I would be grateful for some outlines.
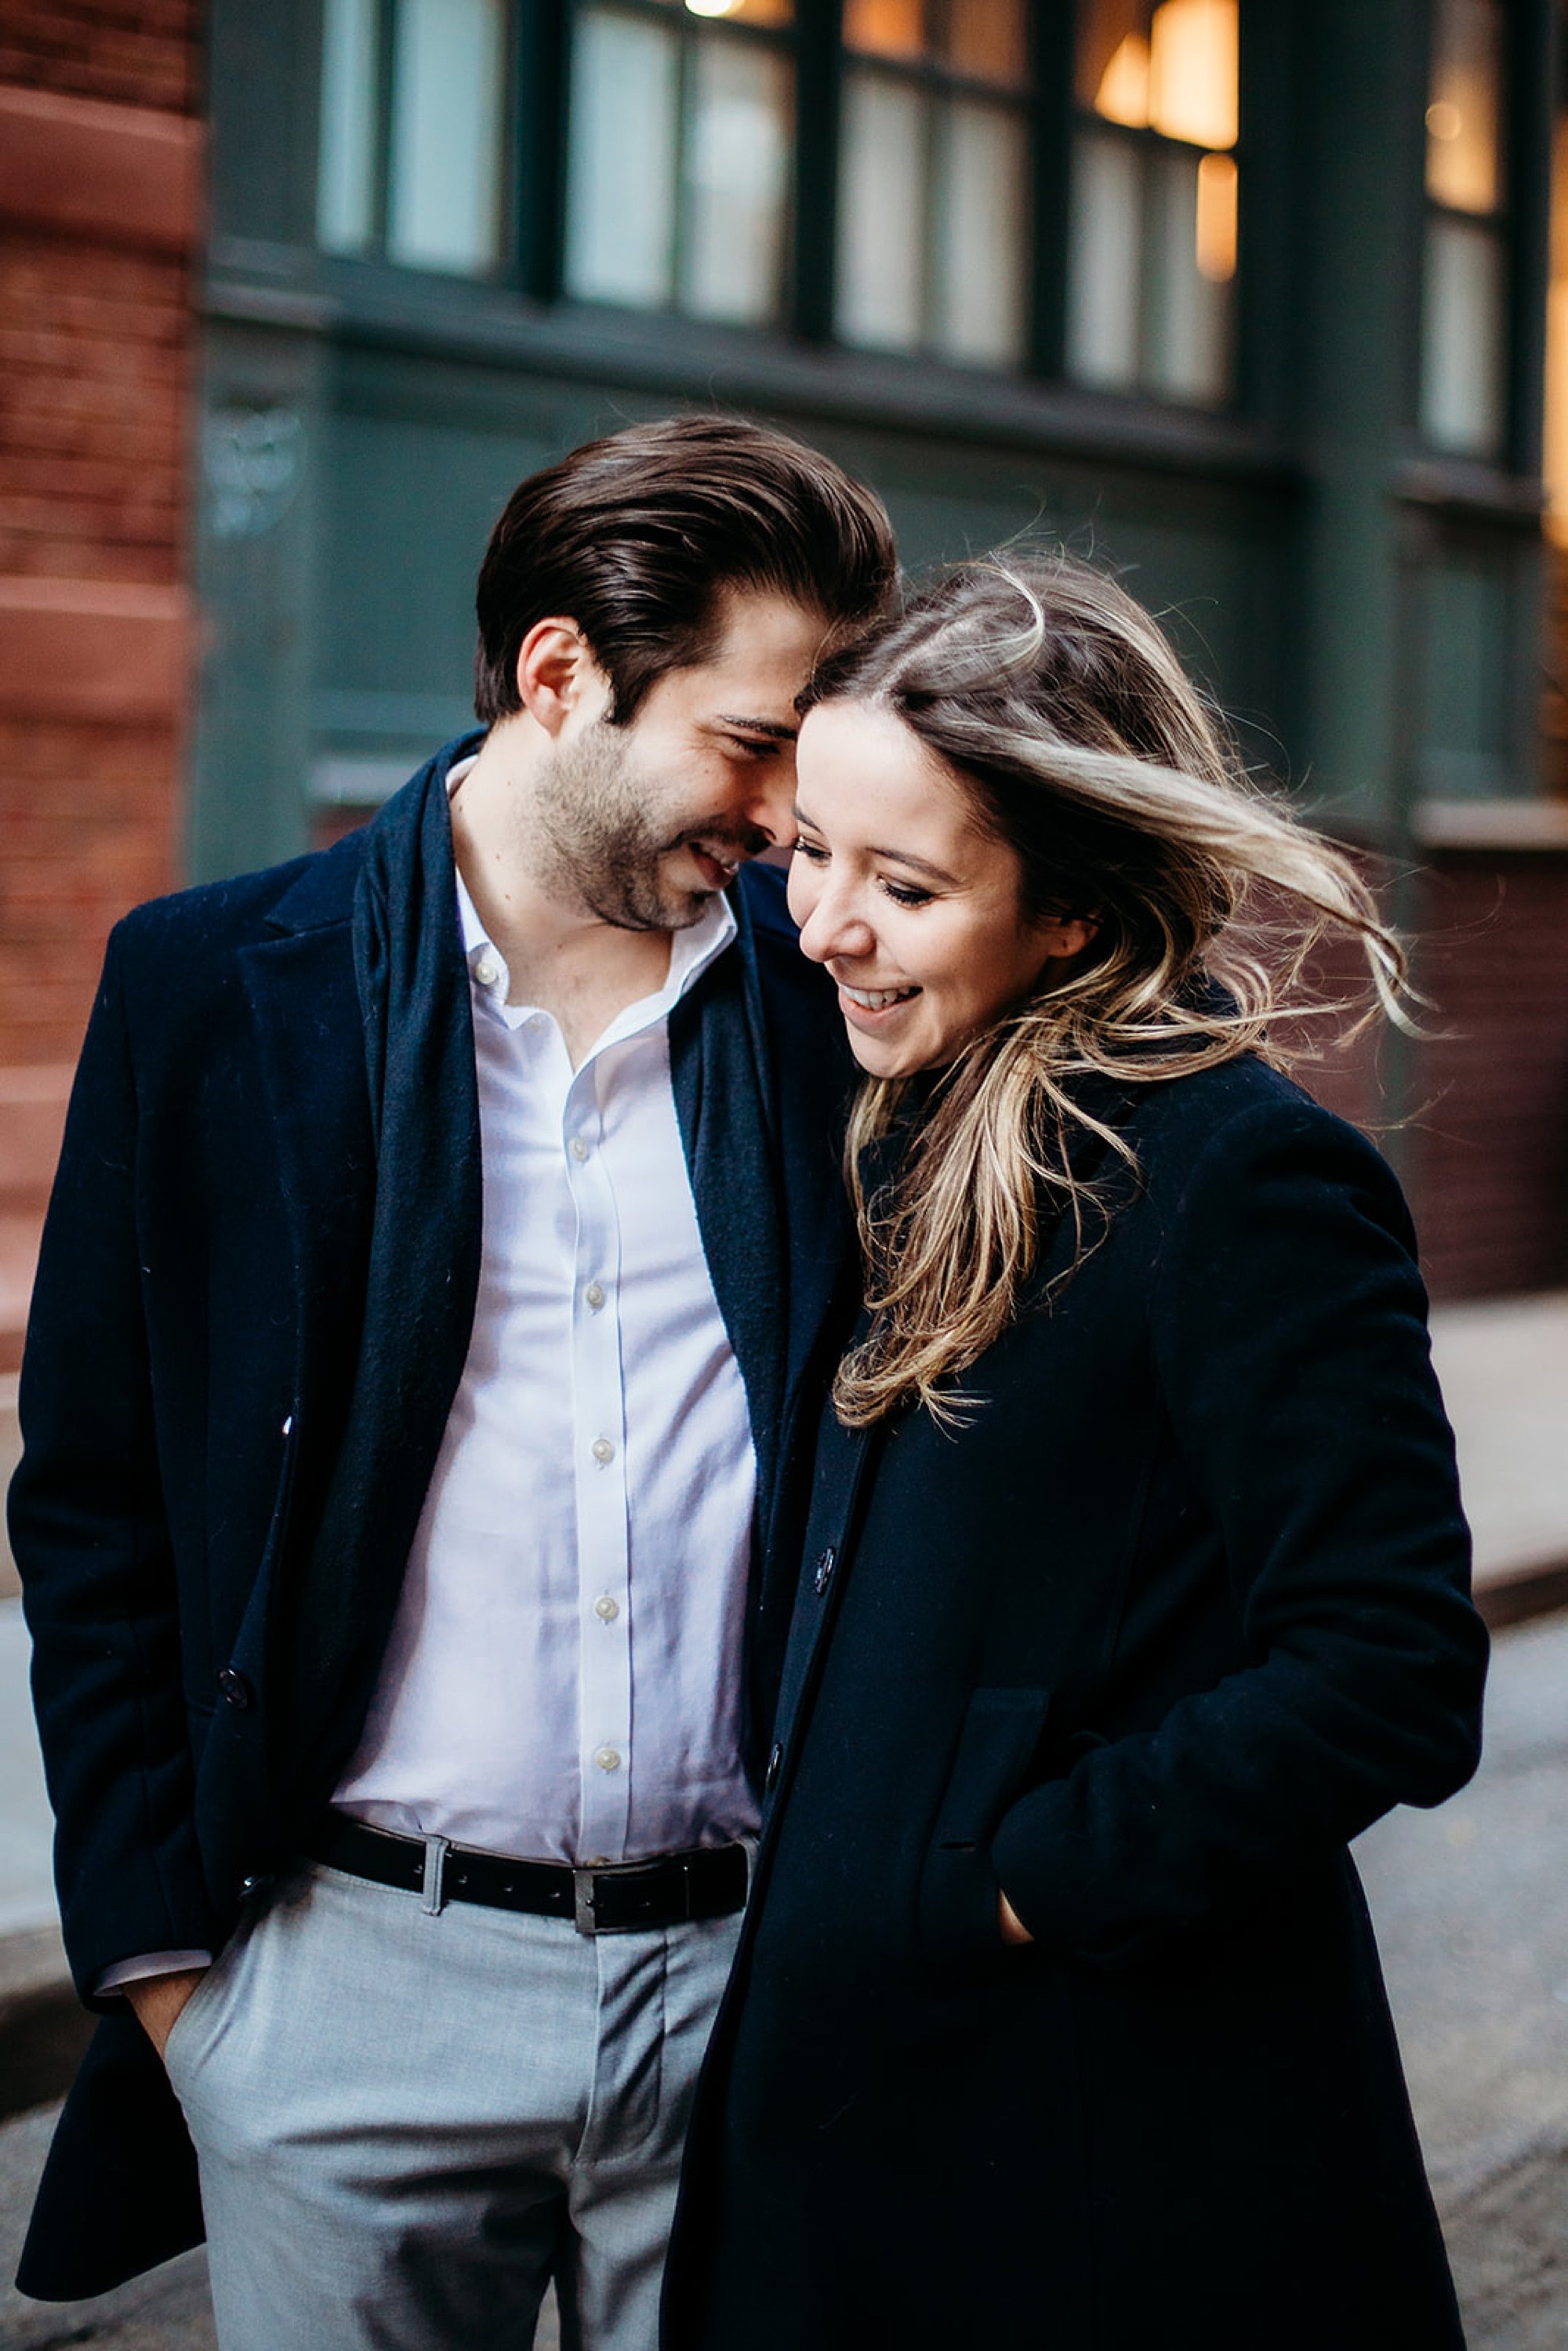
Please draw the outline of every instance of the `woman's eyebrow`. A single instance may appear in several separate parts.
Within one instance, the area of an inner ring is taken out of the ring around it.
[[[905,851],[867,843],[864,854],[901,864],[941,884],[953,888],[963,887],[959,878],[941,868]],[[814,831],[820,828],[798,801],[792,810],[796,824]]]
[[[949,887],[961,887],[959,878],[943,869],[904,850],[867,843],[867,854],[896,862]]]

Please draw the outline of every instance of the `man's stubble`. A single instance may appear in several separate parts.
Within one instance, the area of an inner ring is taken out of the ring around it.
[[[680,930],[699,920],[713,893],[679,888],[664,873],[662,861],[685,844],[698,841],[726,849],[738,859],[753,857],[768,845],[768,836],[728,815],[705,818],[700,809],[682,810],[679,784],[638,764],[629,732],[601,719],[573,742],[553,747],[533,795],[533,864],[537,884],[558,904],[585,906],[596,918],[615,928],[633,931]]]

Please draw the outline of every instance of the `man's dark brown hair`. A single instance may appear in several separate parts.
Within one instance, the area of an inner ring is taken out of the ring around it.
[[[875,619],[887,601],[896,572],[891,525],[880,499],[823,455],[779,433],[738,418],[695,414],[637,424],[579,448],[516,488],[493,532],[477,585],[476,716],[488,724],[520,708],[516,666],[522,641],[538,621],[553,614],[574,619],[612,684],[612,721],[629,722],[653,681],[665,671],[699,664],[717,648],[722,595],[733,589],[775,591],[821,615],[831,632]]]

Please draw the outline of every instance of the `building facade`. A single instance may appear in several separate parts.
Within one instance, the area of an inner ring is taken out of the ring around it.
[[[198,336],[195,260],[202,219],[202,53],[197,0],[9,0],[0,15],[0,1378],[14,1367],[67,1090],[110,924],[131,903],[173,885],[183,872],[192,662],[190,449]]]
[[[1568,1276],[1568,997],[1553,965],[1568,909],[1568,701],[1552,704],[1544,619],[1554,547],[1542,498],[1547,319],[1559,318],[1550,234],[1557,47],[1552,0],[208,0],[204,30],[213,162],[198,320],[197,523],[188,561],[202,627],[184,806],[183,870],[201,878],[284,857],[357,820],[469,716],[472,580],[491,521],[516,479],[591,434],[681,405],[714,402],[770,417],[837,455],[885,495],[913,566],[1038,530],[1111,561],[1168,622],[1262,765],[1377,862],[1396,915],[1419,932],[1431,1035],[1321,1076],[1322,1090],[1377,1124],[1417,1197],[1435,1287],[1448,1294],[1508,1291]]]

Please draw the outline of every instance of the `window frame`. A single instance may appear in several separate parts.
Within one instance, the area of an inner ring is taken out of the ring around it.
[[[517,255],[520,223],[528,215],[517,165],[520,145],[518,116],[522,88],[519,0],[502,0],[501,38],[503,46],[500,116],[497,124],[497,258],[489,267],[450,271],[401,259],[389,249],[398,18],[403,0],[371,0],[376,20],[376,86],[372,112],[368,234],[362,246],[351,250],[320,244],[319,193],[312,205],[312,232],[319,249],[329,260],[364,264],[489,289],[517,285]],[[319,98],[324,70],[324,42],[318,38],[316,168],[320,169]],[[328,0],[319,0],[319,19],[323,26]],[[537,0],[526,0],[540,15]]]
[[[1518,236],[1521,211],[1517,177],[1521,162],[1519,135],[1519,37],[1521,11],[1498,0],[1500,38],[1496,165],[1500,199],[1490,213],[1479,213],[1444,203],[1433,195],[1427,183],[1427,111],[1432,103],[1431,89],[1440,0],[1427,0],[1422,21],[1421,76],[1418,85],[1421,121],[1416,361],[1411,427],[1416,445],[1430,462],[1511,472],[1518,444],[1516,324],[1520,311]],[[1485,233],[1495,246],[1499,261],[1500,312],[1495,356],[1499,427],[1496,447],[1485,452],[1457,449],[1430,438],[1426,427],[1427,293],[1433,225],[1445,222]]]
[[[319,250],[332,273],[373,270],[420,279],[422,310],[481,306],[494,334],[497,298],[521,298],[520,319],[538,329],[554,313],[570,336],[573,319],[604,320],[607,333],[648,349],[665,339],[674,365],[684,340],[701,367],[715,338],[753,345],[760,366],[777,368],[791,348],[808,365],[815,354],[846,372],[939,372],[972,385],[981,402],[1025,398],[1078,413],[1088,407],[1146,423],[1153,438],[1231,431],[1254,438],[1262,430],[1249,326],[1253,203],[1263,201],[1270,174],[1267,141],[1254,158],[1247,143],[1252,61],[1273,46],[1253,0],[1241,0],[1240,124],[1234,153],[1242,183],[1228,398],[1215,404],[1139,389],[1111,389],[1074,382],[1066,366],[1072,133],[1081,119],[1072,74],[1080,0],[1026,0],[1029,80],[1019,89],[924,60],[879,58],[848,49],[842,39],[842,0],[798,0],[792,26],[723,26],[727,38],[758,39],[793,54],[796,88],[792,174],[783,300],[776,324],[747,326],[700,318],[678,306],[629,307],[573,297],[565,287],[571,47],[580,0],[510,0],[502,257],[482,276],[410,269],[384,253],[385,187],[378,191],[379,238],[358,256]],[[862,62],[880,74],[1015,109],[1025,136],[1028,196],[1020,359],[1011,366],[852,344],[835,335],[840,132],[847,68]],[[630,13],[669,24],[685,12],[653,0],[614,0]],[[382,89],[377,152],[385,172],[391,120]],[[722,26],[722,20],[690,18],[693,37]],[[385,22],[397,0],[377,0]],[[1183,146],[1145,132],[1155,144]]]
[[[1250,382],[1246,276],[1248,212],[1252,202],[1253,158],[1248,139],[1250,99],[1249,60],[1257,12],[1246,0],[1238,0],[1238,135],[1229,149],[1210,150],[1144,125],[1120,123],[1100,114],[1078,94],[1076,40],[1080,16],[1089,0],[1074,0],[1065,10],[1072,35],[1065,56],[1068,194],[1062,230],[1060,381],[1084,397],[1158,407],[1189,414],[1223,418],[1245,413]],[[1237,175],[1237,252],[1229,286],[1225,390],[1214,400],[1162,392],[1146,381],[1145,346],[1148,331],[1147,249],[1154,219],[1151,161],[1173,153],[1198,156],[1222,152],[1233,162]],[[1084,381],[1071,373],[1068,332],[1071,287],[1071,227],[1073,178],[1081,145],[1089,136],[1121,143],[1137,153],[1141,199],[1138,370],[1134,381],[1124,385]]]

